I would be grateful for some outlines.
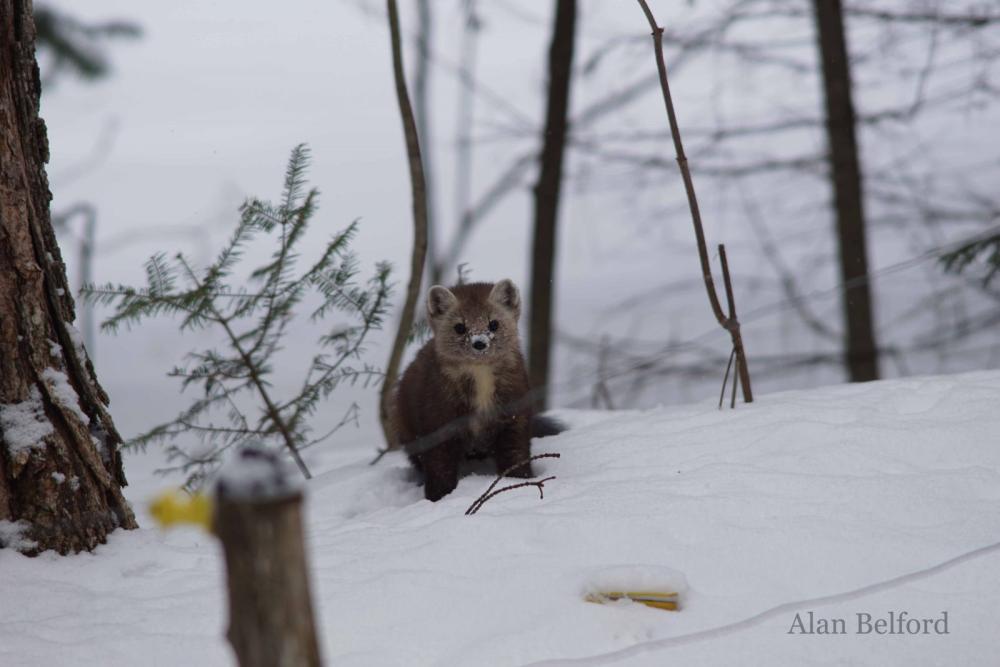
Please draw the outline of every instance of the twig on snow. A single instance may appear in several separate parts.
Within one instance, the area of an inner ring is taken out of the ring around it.
[[[499,474],[482,495],[474,501],[466,511],[465,515],[475,514],[489,499],[505,491],[531,486],[538,488],[540,494],[540,498],[544,498],[543,489],[544,483],[557,477],[552,476],[536,481],[531,481],[514,484],[494,490],[498,483],[511,472],[526,465],[535,460],[546,458],[560,458],[560,453],[545,453],[543,454],[535,455],[508,468]]]

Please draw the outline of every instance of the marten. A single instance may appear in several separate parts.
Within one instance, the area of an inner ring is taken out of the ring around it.
[[[557,421],[536,416],[517,328],[521,307],[520,294],[511,280],[507,279],[494,283],[459,284],[449,289],[440,285],[432,286],[427,295],[427,316],[433,334],[404,373],[396,392],[393,419],[396,442],[404,447],[414,467],[424,475],[425,497],[435,502],[456,488],[461,464],[470,460],[492,458],[499,474],[530,458],[530,437],[556,434],[565,428]],[[535,476],[529,462],[507,473],[514,477],[527,478]]]

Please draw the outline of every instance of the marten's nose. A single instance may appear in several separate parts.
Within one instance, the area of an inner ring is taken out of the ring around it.
[[[488,348],[490,343],[488,336],[481,334],[473,335],[471,339],[472,346],[476,352],[481,352]]]
[[[473,347],[477,350],[482,350],[486,349],[487,345],[484,341],[480,340],[478,340],[473,343]]]

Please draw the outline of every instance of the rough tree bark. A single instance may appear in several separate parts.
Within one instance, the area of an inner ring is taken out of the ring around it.
[[[552,298],[555,270],[556,231],[567,130],[571,74],[575,38],[576,0],[557,0],[549,58],[548,99],[539,178],[534,190],[534,228],[530,293],[529,368],[530,385],[537,391],[539,409],[545,409],[548,395],[552,320]]]
[[[116,527],[136,528],[134,517],[120,490],[126,484],[119,451],[120,437],[106,408],[109,399],[99,384],[74,327],[74,303],[50,219],[50,193],[44,166],[48,158],[46,127],[38,115],[40,88],[39,73],[35,55],[35,31],[30,0],[0,0],[0,442],[0,546],[11,546],[31,555],[50,548],[64,554],[94,548]]]
[[[849,57],[846,42],[841,0],[813,0],[823,79],[827,136],[829,147],[829,161],[832,174],[841,277],[845,285],[843,306],[846,328],[846,363],[850,381],[876,380],[879,376],[877,350],[874,331],[871,292],[867,278],[868,266],[862,178],[859,161]]]

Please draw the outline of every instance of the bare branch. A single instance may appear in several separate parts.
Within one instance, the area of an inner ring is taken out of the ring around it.
[[[398,12],[395,0],[387,0],[395,88],[406,142],[412,192],[412,207],[414,234],[409,281],[399,326],[387,366],[380,396],[380,420],[385,440],[390,447],[394,445],[393,432],[390,422],[391,402],[403,353],[413,322],[422,279],[427,248],[428,213],[426,184],[423,171],[419,138],[413,112],[407,91],[403,66]]]
[[[479,500],[477,505],[468,509],[465,515],[472,515],[478,512],[486,501],[501,493],[520,488],[528,487],[532,486],[537,488],[540,495],[540,499],[544,498],[543,488],[545,482],[556,479],[555,475],[536,481],[528,481],[507,486],[496,490]]]
[[[655,54],[661,89],[672,135],[678,163],[684,183],[695,233],[705,286],[712,310],[719,324],[730,333],[736,353],[736,362],[745,401],[752,402],[752,394],[742,341],[739,323],[736,317],[734,299],[723,246],[719,245],[726,290],[729,303],[729,316],[724,315],[714,285],[698,203],[683,146],[670,92],[662,44],[663,29],[658,26],[645,0],[637,0],[646,17],[652,30]]]
[[[535,455],[508,468],[498,475],[496,478],[481,496],[466,510],[465,514],[470,515],[474,514],[491,498],[500,493],[518,488],[529,486],[536,486],[543,498],[543,488],[544,482],[556,479],[554,475],[535,482],[525,482],[512,485],[494,491],[494,489],[503,478],[512,472],[528,464],[533,461],[544,458],[560,458],[560,453],[545,453],[543,454]]]

